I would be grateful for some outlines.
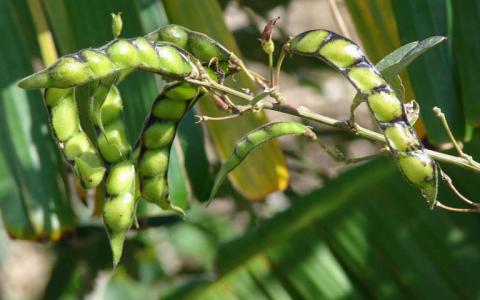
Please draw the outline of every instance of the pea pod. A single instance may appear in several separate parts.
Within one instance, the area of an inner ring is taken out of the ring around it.
[[[121,257],[126,234],[134,222],[137,199],[136,194],[136,169],[134,163],[130,160],[132,148],[127,138],[126,130],[123,118],[123,107],[121,95],[115,85],[118,78],[116,74],[92,84],[90,112],[92,122],[95,128],[96,143],[100,153],[108,165],[109,169],[105,185],[105,195],[103,211],[103,220],[107,230],[113,255],[113,264],[117,265]]]
[[[73,54],[66,55],[60,58],[51,66],[30,76],[25,78],[19,82],[19,86],[26,89],[47,88],[67,88],[81,85],[110,76],[113,74],[138,68],[153,72],[166,77],[180,79],[191,76],[194,77],[198,74],[195,67],[190,61],[187,52],[170,43],[162,42],[157,42],[141,37],[137,38],[125,39],[116,39],[109,43],[99,48],[93,49],[85,49]]]
[[[390,150],[405,178],[412,184],[420,189],[429,203],[434,203],[437,197],[438,177],[438,168],[435,162],[426,152],[423,145],[414,132],[407,116],[404,105],[397,97],[392,88],[363,53],[358,45],[346,38],[326,30],[312,30],[300,34],[291,39],[287,45],[289,52],[296,54],[315,57],[324,61],[346,76],[367,103],[370,110],[385,136]]]
[[[44,95],[45,103],[49,113],[51,129],[59,146],[62,151],[65,158],[69,163],[85,188],[92,188],[97,186],[102,180],[106,170],[101,159],[95,149],[91,141],[81,127],[78,112],[74,91],[71,89],[46,89]]]
[[[204,64],[209,63],[213,58],[221,62],[230,62],[234,64],[240,64],[240,60],[230,51],[221,44],[208,36],[202,33],[194,31],[182,26],[174,24],[170,24],[160,28],[146,35],[146,38],[157,41],[162,41],[169,42],[187,51]]]
[[[164,209],[169,209],[180,211],[182,210],[176,207],[169,201],[168,194],[168,185],[167,176],[170,152],[178,125],[181,120],[190,107],[192,107],[201,94],[198,88],[184,82],[179,83],[177,82],[167,86],[154,102],[149,116],[146,121],[137,147],[139,152],[138,167],[142,197],[148,201],[156,204]]]
[[[316,136],[310,128],[300,123],[294,122],[274,122],[262,126],[252,131],[240,139],[237,143],[233,151],[223,164],[217,176],[209,198],[209,202],[213,199],[228,174],[232,171],[246,158],[249,153],[262,144],[274,138],[286,135],[304,135],[316,140]]]

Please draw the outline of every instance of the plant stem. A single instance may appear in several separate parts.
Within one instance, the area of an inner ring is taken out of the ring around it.
[[[262,102],[260,108],[276,111],[310,120],[322,124],[330,126],[353,133],[361,137],[386,144],[386,139],[382,134],[357,125],[354,129],[345,122],[313,112],[304,106],[295,106],[287,104],[282,104]],[[458,157],[435,151],[429,149],[425,149],[428,154],[435,160],[456,165],[463,168],[468,169],[477,173],[480,173],[480,163],[473,160],[469,160],[463,157]],[[212,81],[202,81],[190,79],[186,80],[195,85],[202,86],[229,94],[251,102],[256,97],[236,90],[222,85]]]

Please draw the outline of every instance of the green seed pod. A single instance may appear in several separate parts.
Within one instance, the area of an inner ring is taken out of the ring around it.
[[[98,139],[98,147],[102,156],[106,161],[110,163],[114,163],[119,161],[127,157],[130,152],[130,147],[123,122],[119,120],[115,122],[106,126],[104,134],[101,134]]]
[[[157,41],[164,41],[172,43],[189,52],[204,64],[209,63],[212,59],[216,59],[221,62],[226,62],[235,57],[234,54],[218,42],[202,33],[193,31],[179,25],[168,25],[146,35],[147,38]]]
[[[407,181],[421,189],[423,194],[431,204],[436,200],[437,180],[437,166],[424,150],[423,146],[413,130],[406,114],[404,106],[382,76],[363,54],[358,45],[347,39],[332,32],[324,30],[313,30],[298,35],[291,40],[288,45],[289,51],[296,54],[316,57],[326,62],[336,68],[348,78],[367,103],[374,117],[379,124],[384,134],[391,152],[398,164]]]
[[[164,121],[166,122],[161,122],[153,124],[146,129],[143,135],[143,142],[146,148],[151,149],[159,148],[164,147],[168,145],[172,142],[175,135],[176,127],[174,122],[168,121]]]
[[[19,86],[26,89],[45,88],[65,88],[78,86],[110,76],[117,72],[121,73],[136,68],[144,69],[171,78],[176,78],[181,79],[191,76],[197,76],[198,72],[190,60],[188,53],[172,44],[163,42],[154,42],[141,38],[135,39],[121,39],[115,40],[104,46],[96,49],[92,49],[82,50],[77,53],[62,57],[55,63],[51,66],[24,79],[19,82]]]
[[[141,195],[147,200],[158,205],[162,208],[182,212],[180,209],[171,204],[168,198],[168,184],[167,175],[170,149],[172,145],[176,130],[178,124],[188,109],[194,105],[195,101],[201,96],[197,88],[194,88],[184,83],[175,83],[167,86],[164,90],[156,99],[153,105],[151,114],[145,123],[138,148],[139,155],[138,164],[141,185]]]
[[[103,219],[109,235],[110,244],[113,255],[113,263],[115,267],[120,260],[123,250],[123,246],[126,235],[133,223],[136,206],[135,195],[129,192],[118,196],[106,199],[103,210]]]
[[[223,164],[217,176],[216,177],[214,186],[211,192],[209,201],[211,201],[215,195],[228,174],[232,171],[246,158],[249,153],[262,144],[274,138],[286,135],[304,135],[316,140],[316,136],[310,128],[300,123],[292,122],[277,122],[275,123],[270,123],[254,130],[241,138],[237,143],[233,151]]]
[[[160,174],[167,172],[169,159],[169,148],[161,148],[163,149],[148,150],[143,154],[139,164],[139,173],[141,177],[154,177]]]

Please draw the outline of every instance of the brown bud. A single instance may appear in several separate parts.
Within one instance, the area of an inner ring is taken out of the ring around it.
[[[276,18],[269,20],[265,26],[263,31],[262,34],[262,42],[267,42],[271,40],[271,37],[273,29],[276,23],[280,18],[281,17],[276,17]]]

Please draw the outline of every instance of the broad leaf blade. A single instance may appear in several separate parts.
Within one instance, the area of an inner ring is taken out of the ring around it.
[[[449,10],[452,22],[449,24],[451,33],[451,49],[454,57],[459,78],[460,92],[465,114],[469,138],[471,135],[472,127],[480,127],[480,104],[478,100],[480,96],[480,85],[478,84],[480,79],[480,39],[477,32],[480,27],[480,2],[477,0],[466,0],[460,1],[450,0]]]
[[[0,34],[6,44],[0,49],[0,119],[0,131],[3,137],[0,141],[0,147],[4,166],[1,170],[6,179],[3,184],[13,185],[7,188],[12,191],[12,195],[2,194],[2,215],[7,214],[18,217],[18,220],[10,217],[4,218],[7,230],[13,229],[12,234],[19,238],[32,238],[32,227],[36,238],[59,239],[64,232],[72,229],[76,223],[68,199],[68,189],[63,172],[63,161],[54,145],[49,130],[45,110],[39,92],[27,92],[17,87],[16,83],[18,79],[33,72],[31,65],[30,54],[20,28],[15,22],[5,1],[0,1]],[[19,201],[16,205],[7,204],[6,201]],[[29,222],[24,218],[28,216]]]
[[[417,100],[421,107],[421,114],[428,133],[429,141],[434,144],[447,142],[448,138],[444,129],[431,109],[435,106],[440,107],[445,114],[455,136],[459,139],[463,139],[465,132],[465,123],[463,113],[462,104],[456,90],[453,65],[448,52],[448,48],[446,44],[435,48],[420,57],[410,65],[408,71]],[[439,35],[443,36],[447,35],[447,12],[446,1],[428,0],[392,0],[395,15],[401,42],[404,43],[423,39],[430,36]]]

